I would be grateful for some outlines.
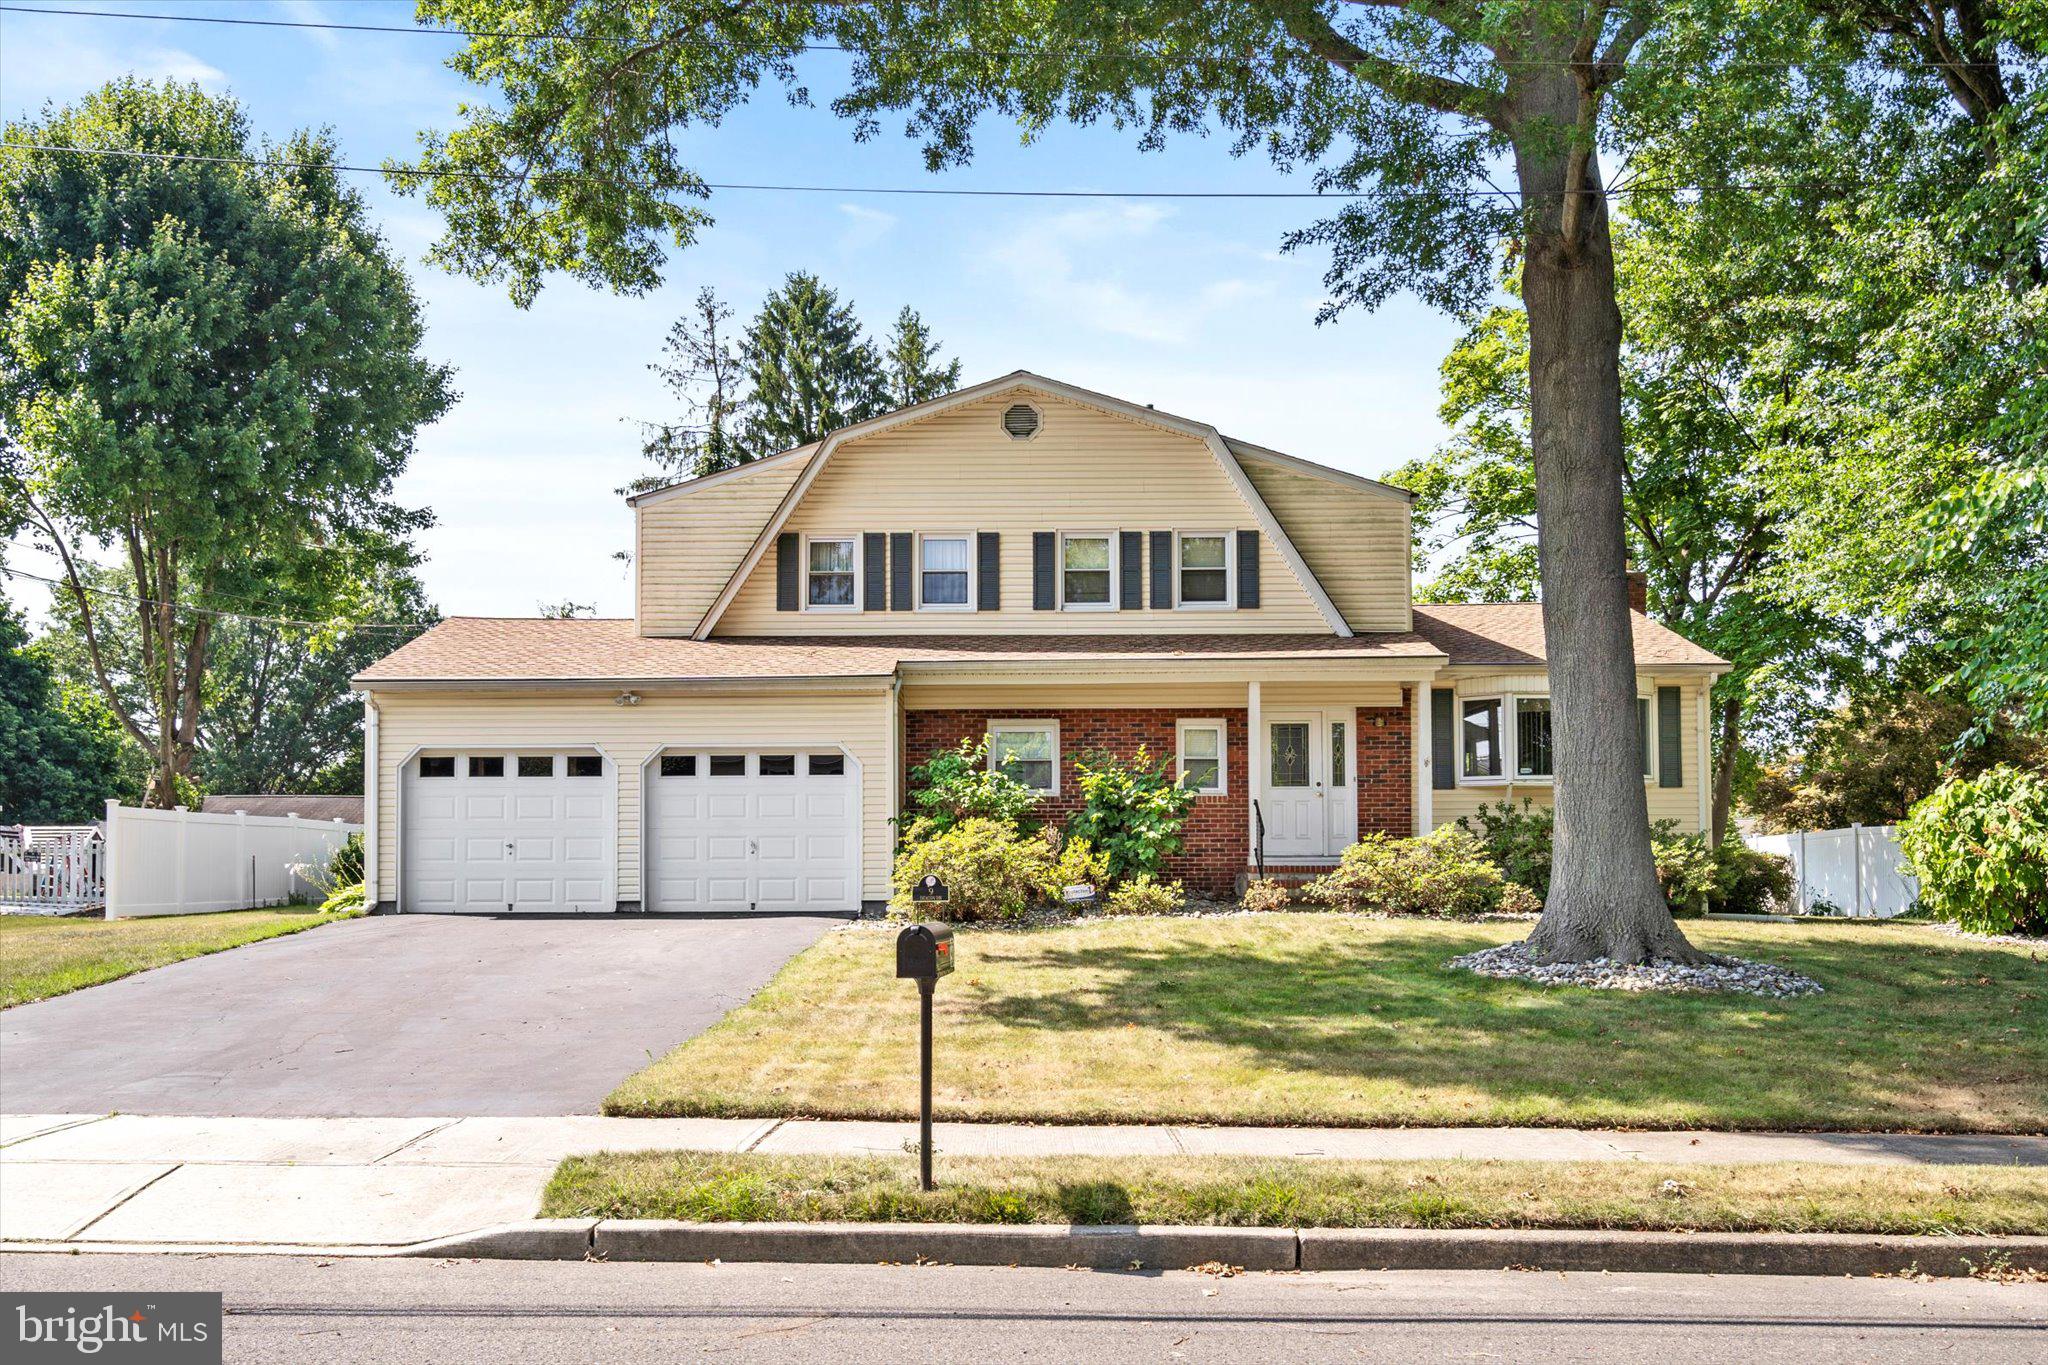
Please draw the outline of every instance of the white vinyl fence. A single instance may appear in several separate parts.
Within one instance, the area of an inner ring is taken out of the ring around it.
[[[99,826],[19,826],[0,828],[0,913],[64,915],[100,908],[104,903],[104,839]]]
[[[281,904],[315,894],[317,889],[294,874],[294,864],[324,864],[360,824],[306,820],[296,816],[262,817],[239,814],[134,809],[109,801],[106,826],[106,918],[197,913]]]
[[[1754,849],[1787,857],[1792,861],[1798,912],[1866,917],[1887,917],[1905,912],[1919,899],[1918,879],[1902,871],[1903,857],[1896,838],[1896,826],[1857,826],[1841,829],[1786,834],[1745,836],[1745,844]]]

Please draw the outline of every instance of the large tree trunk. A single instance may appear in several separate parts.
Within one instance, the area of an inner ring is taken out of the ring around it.
[[[1543,125],[1548,131],[1520,140],[1516,163],[1532,226],[1524,246],[1523,292],[1530,333],[1531,442],[1535,473],[1543,615],[1551,693],[1556,820],[1551,894],[1528,944],[1539,962],[1569,962],[1605,958],[1627,963],[1700,960],[1673,920],[1654,869],[1636,713],[1637,685],[1626,584],[1619,356],[1622,330],[1606,206],[1591,145],[1587,95],[1568,71],[1539,75],[1519,93],[1521,126]],[[1588,133],[1575,147],[1568,132],[1576,126]]]

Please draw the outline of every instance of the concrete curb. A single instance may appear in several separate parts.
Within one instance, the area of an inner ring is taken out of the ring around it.
[[[1113,1226],[839,1223],[696,1223],[660,1220],[555,1220],[513,1225],[404,1249],[406,1255],[576,1259],[817,1263],[934,1262],[967,1265],[1080,1266],[1095,1269],[1179,1269],[1216,1261],[1249,1270],[1470,1269],[1527,1268],[1553,1270],[1836,1276],[1916,1272],[1960,1277],[1992,1264],[2048,1269],[2048,1237],[1958,1237],[1839,1234],[1707,1233],[1552,1230],[1284,1229],[1186,1226]]]

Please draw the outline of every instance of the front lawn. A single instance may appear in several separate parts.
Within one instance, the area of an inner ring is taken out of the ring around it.
[[[310,928],[344,916],[324,916],[304,907],[111,920],[0,915],[0,1008],[41,1000],[163,965]]]
[[[1804,1164],[1672,1165],[1602,1162],[1252,1160],[1243,1158],[939,1158],[938,1191],[919,1192],[913,1162],[905,1158],[805,1157],[650,1152],[572,1157],[561,1165],[543,1195],[542,1217],[660,1218],[693,1221],[835,1221],[1217,1225],[1283,1227],[1565,1228],[2010,1235],[2048,1233],[2048,1172],[2029,1168],[1865,1166]]]
[[[2048,1128],[2048,970],[2040,949],[1987,944],[1907,925],[1687,922],[1685,931],[1703,948],[1781,963],[1820,980],[1826,993],[1787,1001],[1718,995],[1630,995],[1579,988],[1546,989],[1444,969],[1446,958],[1527,935],[1526,925],[1377,919],[1335,914],[1103,919],[1030,932],[959,931],[959,970],[937,986],[936,1111],[947,1119],[1370,1125],[1515,1125],[2039,1131]],[[913,1118],[917,1099],[916,989],[893,978],[893,927],[856,926],[828,935],[724,1021],[621,1084],[605,1105],[614,1114]]]

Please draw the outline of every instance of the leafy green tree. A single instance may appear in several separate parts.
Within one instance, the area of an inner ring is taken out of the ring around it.
[[[906,304],[899,313],[883,353],[887,397],[891,407],[904,407],[942,396],[958,387],[962,366],[958,358],[942,362],[939,353],[940,344],[916,312]]]
[[[123,781],[122,734],[111,716],[92,694],[65,686],[44,651],[30,642],[22,616],[12,605],[0,600],[0,825],[31,823],[80,823],[102,818],[105,800],[127,795]]]
[[[1532,426],[1541,576],[1559,731],[1560,870],[1550,905],[1529,941],[1542,960],[1698,958],[1668,914],[1656,877],[1632,723],[1636,689],[1623,572],[1619,337],[1602,141],[1615,146],[1612,98],[1644,84],[1631,62],[1676,0],[1506,0],[1482,6],[1419,0],[1353,5],[1294,0],[1113,6],[1057,0],[1033,6],[990,6],[976,0],[708,9],[688,2],[620,6],[603,0],[422,0],[420,18],[473,32],[450,65],[497,96],[468,105],[455,132],[428,134],[422,164],[394,180],[442,209],[448,226],[435,258],[461,271],[509,281],[516,300],[528,301],[551,270],[637,292],[658,280],[667,242],[686,247],[703,224],[704,183],[676,157],[678,129],[715,122],[770,80],[807,102],[793,58],[821,41],[852,52],[850,86],[831,106],[870,138],[886,116],[904,115],[932,170],[969,161],[977,122],[992,113],[1033,132],[1057,121],[1112,123],[1159,147],[1172,135],[1224,130],[1240,153],[1261,148],[1282,168],[1311,168],[1318,190],[1356,196],[1334,215],[1291,235],[1288,245],[1330,248],[1328,316],[1408,290],[1436,305],[1467,313],[1489,297],[1496,240],[1515,240],[1530,325]],[[1691,99],[1684,72],[1651,76],[1645,95]]]
[[[321,620],[347,616],[354,549],[375,539],[400,540],[429,520],[389,500],[418,428],[451,404],[448,371],[421,358],[422,321],[404,271],[371,226],[361,197],[341,184],[327,140],[301,132],[276,145],[253,142],[241,107],[189,85],[122,80],[5,129],[5,142],[121,149],[148,156],[76,156],[0,148],[0,428],[9,434],[8,497],[61,562],[95,680],[124,730],[150,757],[149,804],[171,805],[198,752],[217,610],[267,614],[279,599],[322,605]],[[140,668],[134,689],[116,686],[100,636],[123,616],[135,622]],[[113,550],[140,601],[97,598],[88,589],[86,544]]]

